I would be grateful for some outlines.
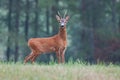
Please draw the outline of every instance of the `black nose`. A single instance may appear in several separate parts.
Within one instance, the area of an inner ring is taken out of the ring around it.
[[[63,25],[60,27],[65,27]]]

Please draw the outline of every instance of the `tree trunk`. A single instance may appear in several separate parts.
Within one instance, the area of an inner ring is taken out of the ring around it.
[[[46,12],[46,32],[48,36],[50,34],[49,23],[49,17],[50,19],[49,13],[50,15],[49,11],[49,7],[47,5]]]
[[[58,27],[56,23],[57,23],[57,19],[56,21],[55,17],[57,10],[55,6],[53,4],[52,9],[52,33],[53,35],[57,34],[58,30],[59,25]]]
[[[50,32],[49,25],[50,24],[49,21],[50,16],[49,13],[50,15],[49,11],[49,7],[47,5],[46,12],[46,34],[49,35],[50,35]],[[50,61],[50,55],[52,54],[47,54],[47,61]]]
[[[119,34],[120,32],[120,16],[119,14],[118,26]]]
[[[112,0],[111,4],[112,3],[111,9],[112,7],[112,27],[113,33],[118,33],[119,31],[118,30],[117,21],[116,17],[117,19],[116,14],[116,0]]]
[[[55,0],[55,4],[54,5],[53,4],[51,8],[52,14],[52,33],[53,35],[59,32],[58,31],[59,26],[57,25],[58,23],[55,17],[56,13],[57,15],[58,6],[57,8],[58,4],[58,1],[60,0]]]
[[[19,42],[18,38],[19,40],[19,17],[20,13],[19,15],[20,11],[20,0],[17,0],[16,2],[16,6],[15,13],[16,11],[15,22],[15,50],[14,61],[17,62],[18,61],[19,51],[19,44],[18,44]]]
[[[38,33],[38,16],[39,18],[38,11],[38,0],[35,0],[35,5],[36,3],[35,8],[35,24],[34,29],[35,27],[34,32],[34,37],[37,37]]]
[[[91,2],[94,4],[90,6],[93,6],[91,7],[92,13],[90,17],[91,17],[91,28],[90,33],[91,31],[90,37],[90,41],[91,53],[91,57],[94,62],[95,62],[95,58],[94,55],[96,54],[95,51],[95,46],[96,48],[95,43],[95,35],[96,31],[95,33],[97,27],[99,26],[96,24],[100,23],[97,21],[97,18],[98,14],[97,16],[98,11],[95,10],[98,5],[99,1],[100,0],[96,0]]]
[[[89,55],[90,61],[94,61],[94,54],[95,46],[94,41],[95,29],[97,26],[97,20],[96,22],[97,19],[96,18],[97,14],[95,13],[97,13],[95,9],[96,5],[98,1],[99,0],[93,1],[94,0],[90,1],[92,0],[88,1],[82,0],[81,3],[82,4],[81,9],[83,11],[79,12],[82,13],[83,17],[82,15],[82,20],[83,24],[87,27],[89,27],[89,32],[86,33],[90,36],[86,38],[88,38],[88,45],[90,49],[88,51],[90,55],[90,57]],[[93,3],[92,4],[92,5],[89,4]]]
[[[58,4],[58,0],[55,0],[55,4],[54,5],[53,4],[51,8],[52,14],[51,13],[52,21],[52,35],[54,35],[58,33],[59,26],[57,25],[59,24],[56,19],[55,16],[57,13],[58,7],[57,9]],[[54,60],[56,60],[56,56],[57,55],[53,54],[52,53]]]
[[[26,0],[26,18],[25,23],[25,27],[24,32],[25,30],[24,34],[25,32],[25,38],[27,42],[28,39],[28,35],[29,23],[29,9],[30,5],[29,0]]]
[[[8,62],[10,58],[10,55],[11,47],[10,49],[11,44],[11,40],[10,42],[11,38],[11,18],[12,10],[12,6],[13,0],[9,0],[9,5],[8,6],[9,10],[8,15],[8,34],[9,32],[8,37],[7,44],[6,57]]]

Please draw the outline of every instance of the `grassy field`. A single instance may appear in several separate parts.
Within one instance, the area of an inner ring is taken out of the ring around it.
[[[20,63],[13,64],[15,63],[0,63],[0,80],[120,80],[120,66],[116,65],[106,65],[108,66],[104,65],[87,65],[79,63],[71,64],[67,63],[69,64],[52,64],[48,65],[42,64],[33,64],[35,65],[29,64],[24,65]]]

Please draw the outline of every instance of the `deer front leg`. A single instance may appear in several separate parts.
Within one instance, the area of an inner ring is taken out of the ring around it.
[[[65,57],[64,56],[66,49],[63,49],[61,52],[61,62],[64,63],[65,63]]]

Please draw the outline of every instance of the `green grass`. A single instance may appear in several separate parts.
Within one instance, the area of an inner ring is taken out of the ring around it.
[[[24,65],[20,63],[13,64],[15,63],[0,63],[0,80],[120,80],[120,66],[111,64],[106,66],[107,65],[86,65],[83,63],[76,63],[58,64],[54,63],[56,64],[45,65],[47,64],[33,64],[35,65],[29,64]]]

